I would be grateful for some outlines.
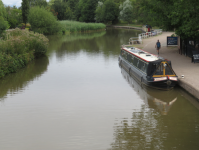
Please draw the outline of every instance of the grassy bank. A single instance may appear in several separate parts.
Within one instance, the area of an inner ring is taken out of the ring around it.
[[[32,61],[35,57],[38,57],[45,54],[47,50],[48,44],[48,40],[44,35],[36,33],[30,32],[27,30],[21,30],[17,28],[17,29],[12,30],[7,32],[3,34],[3,37],[1,41],[0,39],[0,78],[4,77],[6,74],[16,72],[17,70],[26,66],[28,62]]]
[[[105,29],[106,26],[102,23],[85,23],[74,21],[70,21],[66,20],[64,21],[59,21],[60,24],[63,32],[85,32],[93,30],[100,30]]]

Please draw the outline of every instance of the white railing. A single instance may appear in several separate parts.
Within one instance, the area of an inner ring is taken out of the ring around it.
[[[131,37],[129,40],[129,44],[141,44],[142,43],[142,39],[150,37],[161,34],[162,33],[162,29],[156,29],[154,30],[152,31],[154,32],[147,32],[139,34],[138,33],[138,37]]]
[[[142,37],[140,36],[136,37],[131,37],[129,40],[129,44],[142,44]]]

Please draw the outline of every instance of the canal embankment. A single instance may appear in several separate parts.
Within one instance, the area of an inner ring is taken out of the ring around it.
[[[118,28],[127,29],[131,29],[142,30],[142,28],[140,27],[129,26],[125,26],[111,25],[107,25],[106,27]]]
[[[161,47],[159,56],[160,56],[166,59],[171,60],[173,69],[178,76],[179,80],[179,86],[186,90],[188,92],[192,95],[198,99],[199,99],[199,82],[198,78],[199,72],[199,63],[195,63],[195,64],[191,62],[191,58],[179,54],[179,51],[177,46],[171,46],[167,47],[167,36],[171,36],[174,32],[163,32],[161,35],[155,36],[149,38],[143,39],[143,43],[137,46],[142,47],[143,51],[144,50],[154,54],[158,54],[157,53],[155,46],[155,45],[158,39],[161,43],[162,47]],[[184,78],[182,78],[182,75],[184,75]]]

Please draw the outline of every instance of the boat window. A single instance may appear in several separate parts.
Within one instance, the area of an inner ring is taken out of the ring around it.
[[[132,56],[131,60],[131,64],[132,62],[133,64],[134,56]]]
[[[133,63],[134,66],[137,67],[138,60],[135,56]]]
[[[145,65],[144,72],[147,73],[148,65],[148,63],[145,63]]]
[[[144,63],[143,64],[143,65],[141,69],[142,71],[146,73],[147,71],[148,64]]]
[[[166,64],[165,69],[165,75],[176,75],[174,73],[170,67],[170,66],[167,65],[169,64]]]
[[[127,53],[123,51],[123,55],[122,53],[123,58],[127,59]]]
[[[125,51],[124,57],[127,61],[127,53]]]
[[[131,63],[131,59],[132,57],[129,53],[127,57],[129,62]]]
[[[124,53],[125,54],[123,49],[122,51],[121,49],[121,56],[124,57]]]
[[[136,65],[138,69],[138,67],[140,62],[138,58],[137,64]]]
[[[144,63],[143,61],[139,61],[138,69],[139,68],[141,70],[142,70]]]
[[[155,75],[163,75],[163,64],[161,63],[157,69],[156,68]]]

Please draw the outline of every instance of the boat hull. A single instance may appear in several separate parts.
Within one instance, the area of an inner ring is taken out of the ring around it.
[[[173,81],[168,78],[166,80],[160,81],[152,81],[154,80],[150,77],[147,77],[147,75],[140,71],[132,65],[127,61],[120,56],[119,57],[119,65],[123,67],[132,77],[146,86],[157,89],[165,90],[169,90],[175,87],[178,82],[177,81]]]

